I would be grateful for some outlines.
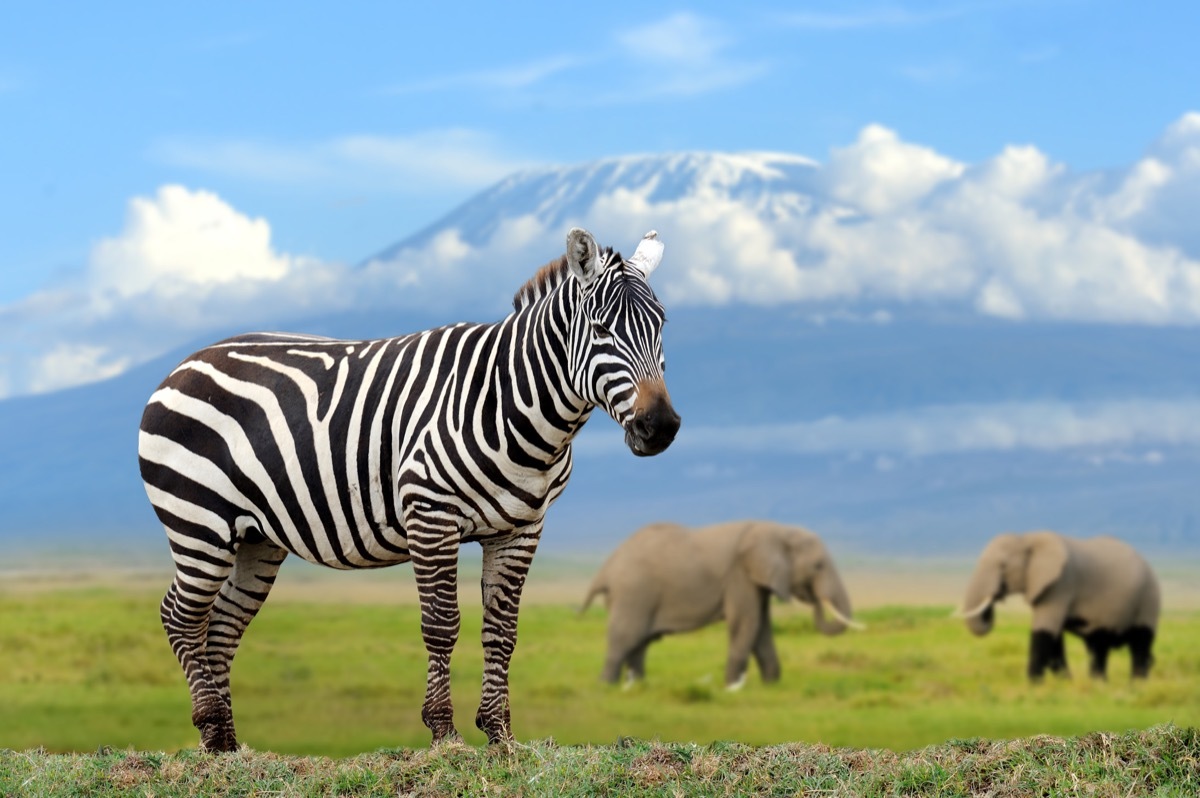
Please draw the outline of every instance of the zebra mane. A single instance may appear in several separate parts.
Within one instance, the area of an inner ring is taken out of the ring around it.
[[[513,300],[513,306],[515,310],[520,310],[536,302],[548,294],[567,279],[569,272],[566,254],[552,260],[540,268],[516,293]],[[607,264],[612,258],[613,252],[611,247],[605,247],[601,253],[601,260]]]

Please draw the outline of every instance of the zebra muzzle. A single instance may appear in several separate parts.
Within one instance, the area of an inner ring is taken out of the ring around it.
[[[640,456],[650,456],[658,454],[668,448],[675,438],[681,424],[681,419],[669,402],[661,401],[656,403],[649,409],[634,416],[627,425],[625,439],[627,445],[634,454]]]

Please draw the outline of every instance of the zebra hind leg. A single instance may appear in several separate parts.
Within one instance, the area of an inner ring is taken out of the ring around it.
[[[433,743],[461,739],[454,725],[450,680],[450,659],[459,634],[461,621],[457,591],[459,532],[454,522],[435,517],[431,518],[411,518],[405,523],[413,570],[421,606],[421,630],[428,657],[426,692],[422,710],[422,720],[431,731]]]
[[[222,586],[212,608],[206,636],[206,651],[210,670],[219,694],[232,712],[230,673],[233,660],[244,633],[266,600],[281,565],[287,555],[287,551],[258,536],[258,540],[246,540],[239,545],[232,573]],[[236,745],[233,722],[231,717],[229,729],[230,740]]]
[[[233,751],[237,746],[230,707],[223,697],[211,670],[206,650],[208,629],[213,605],[233,566],[233,554],[229,552],[227,561],[211,550],[200,552],[173,545],[173,553],[176,559],[176,575],[160,606],[160,617],[170,645],[185,674],[192,702],[192,721],[201,734],[201,749],[209,751]],[[171,534],[173,541],[179,538]]]

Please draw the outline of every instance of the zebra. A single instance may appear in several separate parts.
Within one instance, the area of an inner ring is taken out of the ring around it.
[[[484,674],[476,723],[491,743],[512,742],[508,679],[522,589],[541,535],[546,511],[564,490],[572,470],[572,440],[598,405],[622,426],[627,447],[638,456],[658,455],[672,443],[681,424],[664,383],[662,336],[665,312],[646,279],[662,260],[663,244],[651,230],[628,261],[579,227],[567,234],[565,255],[546,264],[515,294],[512,313],[497,323],[459,323],[392,338],[353,341],[277,332],[239,335],[199,350],[176,367],[150,397],[141,420],[138,451],[144,487],[167,536],[176,572],[160,607],[162,626],[186,677],[202,751],[236,751],[230,684],[230,668],[243,634],[266,599],[287,554],[337,569],[376,568],[411,561],[421,607],[421,630],[429,661],[422,717],[435,743],[460,738],[453,721],[449,662],[460,628],[457,581],[459,545],[473,541],[481,544]]]

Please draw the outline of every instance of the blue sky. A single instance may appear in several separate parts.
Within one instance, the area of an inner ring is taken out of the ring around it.
[[[130,300],[138,266],[130,252],[139,229],[170,225],[169,207],[208,208],[267,253],[239,276],[269,278],[301,262],[332,282],[320,265],[354,263],[409,235],[514,170],[635,153],[777,151],[831,163],[880,130],[906,145],[892,154],[952,176],[1016,147],[1034,148],[1047,173],[1130,178],[1147,152],[1190,123],[1200,104],[1200,60],[1194,56],[1200,6],[1181,2],[1133,3],[1042,0],[1038,2],[690,3],[655,7],[623,2],[547,8],[540,4],[206,4],[202,7],[139,3],[93,5],[7,4],[0,10],[0,123],[3,127],[0,258],[0,335],[53,334],[79,296],[54,291],[85,279]],[[94,378],[118,372],[134,359],[77,348],[55,368]],[[1197,254],[1175,240],[1166,211],[1137,228],[1138,243],[1151,242],[1163,223],[1168,246]],[[73,379],[26,384],[0,373],[0,395],[60,387]],[[192,271],[224,256],[219,243],[193,246]],[[878,196],[846,170],[841,199]],[[1000,290],[984,300],[1005,313],[1023,298]]]

